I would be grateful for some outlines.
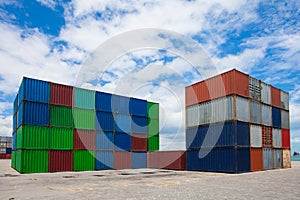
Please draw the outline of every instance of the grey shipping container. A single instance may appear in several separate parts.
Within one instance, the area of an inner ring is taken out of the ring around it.
[[[254,123],[261,124],[261,112],[260,103],[256,101],[250,101],[250,122]]]
[[[289,123],[290,125],[289,116],[289,112],[284,110],[281,110],[281,128],[285,129],[289,129],[290,127]]]
[[[217,122],[226,121],[230,120],[234,118],[234,101],[233,96],[229,96],[231,97],[226,97],[214,100],[213,102],[212,100],[212,117],[211,122]]]
[[[262,147],[262,127],[258,125],[250,125],[250,133],[251,143],[251,147],[255,147],[260,148]]]
[[[258,100],[261,100],[261,89],[260,82],[259,80],[252,77],[249,77],[249,84],[250,98]]]
[[[199,123],[200,114],[199,110],[200,106],[197,104],[192,106],[191,106],[187,108],[186,113],[187,111],[187,127],[197,126]]]
[[[282,149],[273,149],[273,168],[275,169],[282,168]]]
[[[263,169],[266,170],[272,169],[273,165],[273,159],[272,152],[272,148],[263,148]]]
[[[265,105],[263,103],[261,108],[262,110],[262,124],[266,126],[271,126],[272,124],[272,113],[271,106]]]
[[[236,116],[237,120],[242,121],[249,122],[249,101],[248,99],[237,96],[236,99]]]
[[[277,148],[281,148],[282,146],[282,136],[281,129],[273,128],[272,133],[272,137],[273,137],[272,139],[273,143],[273,147]]]
[[[270,85],[267,84],[263,82],[261,82],[261,101],[266,104],[270,105],[271,103],[271,89]]]
[[[281,107],[286,110],[289,110],[289,94],[283,91],[281,91]]]

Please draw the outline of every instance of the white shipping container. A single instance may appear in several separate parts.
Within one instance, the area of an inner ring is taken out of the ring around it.
[[[231,120],[234,118],[234,100],[233,96],[229,96],[231,97],[226,97],[218,99],[212,101],[212,116],[211,123]]]
[[[262,147],[262,127],[258,125],[250,125],[250,133],[251,147],[255,147],[260,148]]]
[[[236,113],[237,117],[236,115],[237,120],[248,122],[249,122],[249,117],[250,119],[249,112],[249,101],[248,99],[237,96],[236,99]]]
[[[258,100],[261,100],[261,89],[260,82],[259,80],[252,77],[249,77],[249,86],[250,98]]]
[[[200,114],[199,109],[199,105],[194,105],[187,108],[187,127],[190,127],[195,126],[199,124],[199,120]]]
[[[6,148],[0,148],[0,154],[6,154]]]
[[[271,126],[272,124],[272,113],[271,106],[266,105],[262,104],[262,124],[266,126]]]
[[[272,133],[272,137],[273,147],[277,148],[281,148],[282,146],[282,136],[281,129],[279,129],[273,128]]]
[[[281,107],[286,110],[289,110],[289,94],[283,91],[281,91]]]
[[[263,103],[270,105],[271,103],[271,89],[270,85],[267,84],[263,82],[261,82],[261,99]]]
[[[281,127],[284,129],[288,129],[290,128],[289,113],[288,111],[281,110]]]
[[[260,103],[256,101],[250,101],[250,122],[254,123],[261,124],[261,114],[262,114],[261,112]]]

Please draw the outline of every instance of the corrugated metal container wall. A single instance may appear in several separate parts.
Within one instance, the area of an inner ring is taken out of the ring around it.
[[[146,152],[147,150],[147,134],[144,135],[140,134],[133,134],[132,137],[132,151],[141,151]]]
[[[273,147],[277,148],[281,148],[282,146],[282,136],[281,129],[279,129],[273,128],[272,132],[273,142]]]
[[[200,114],[200,125],[204,124],[208,124],[212,122],[212,103],[210,102],[206,102],[202,104],[201,103],[199,108]]]
[[[250,101],[250,122],[254,123],[261,124],[261,117],[262,113],[261,112],[260,103],[256,101]]]
[[[272,169],[273,165],[273,159],[272,152],[272,148],[263,148],[263,169],[266,170]]]
[[[281,128],[281,112],[279,108],[273,107],[272,108],[272,123],[273,127],[277,128]]]
[[[249,111],[249,101],[248,99],[237,96],[236,97],[236,116],[237,120],[248,122],[250,121],[249,116],[250,118]]]
[[[115,150],[118,151],[129,151],[131,150],[132,142],[131,134],[118,132],[114,134]]]
[[[73,129],[67,128],[50,128],[50,149],[55,150],[71,150],[73,149],[74,137]]]
[[[262,126],[262,143],[263,147],[272,147],[272,128],[270,127]]]
[[[118,113],[125,114],[129,115],[130,113],[130,106],[129,108],[130,98],[128,97],[116,95],[112,95],[112,111]]]
[[[7,146],[6,150],[6,154],[11,154],[12,152],[12,148],[8,148]]]
[[[149,136],[147,142],[148,151],[158,151],[159,149],[159,135],[155,135],[157,136]]]
[[[74,127],[77,129],[94,130],[95,130],[95,112],[90,110],[87,110],[75,108],[73,110],[74,123]]]
[[[199,123],[200,115],[199,108],[200,108],[199,104],[194,105],[189,107],[187,107],[186,112],[187,120],[186,118],[187,126],[188,127],[197,126]],[[203,113],[204,112],[200,113],[203,114]]]
[[[97,111],[96,114],[96,120],[95,124],[96,126],[96,130],[103,131],[114,131],[115,129],[115,121],[113,113],[105,112],[101,112]]]
[[[290,168],[291,166],[291,157],[290,150],[288,149],[284,149],[282,150],[283,156],[283,168]]]
[[[17,128],[17,114],[13,115],[13,132],[15,132]]]
[[[26,125],[20,127],[17,132],[17,144],[16,148],[19,149],[19,148],[34,149],[48,149],[49,147],[49,130],[47,127],[31,126],[26,126]]]
[[[250,125],[251,142],[251,147],[261,148],[262,146],[262,127],[258,125]]]
[[[56,172],[69,171],[73,171],[73,151],[55,151],[51,150],[53,151],[49,151],[49,161],[48,166],[49,172]]]
[[[13,109],[13,114],[17,114],[16,113],[18,109],[19,104],[18,103],[18,93],[14,100]]]
[[[14,133],[13,135],[12,148],[14,151],[16,149],[17,143],[17,133]]]
[[[148,168],[166,169],[177,170],[185,170],[186,168],[186,152],[184,151],[162,151],[158,152],[149,152],[148,155]]]
[[[289,93],[282,91],[281,92],[281,108],[287,110],[289,110]]]
[[[96,92],[96,98],[95,96],[96,100],[95,105],[96,106],[96,110],[101,111],[108,112],[112,112],[112,94],[105,93],[101,92]]]
[[[191,86],[189,86],[185,88],[185,104],[186,106],[190,106],[198,103],[199,102],[197,98],[196,92],[197,91],[193,89],[197,86],[193,85]]]
[[[75,150],[74,153],[74,159],[73,163],[74,167],[74,171],[91,171],[95,169],[95,160],[94,151],[80,150]]]
[[[280,108],[281,106],[281,90],[276,88],[272,86],[271,87],[271,100],[272,106],[274,106]]]
[[[131,167],[132,153],[130,152],[114,152],[114,169],[131,169]]]
[[[131,116],[122,114],[116,114],[116,131],[121,132],[130,133],[131,131]]]
[[[266,105],[262,104],[262,124],[266,126],[271,126],[272,124],[272,113],[271,106]]]
[[[230,97],[226,97],[214,100],[213,102],[212,100],[212,115],[211,122],[217,122],[231,120],[234,118],[234,100],[232,96]]]
[[[54,83],[50,83],[50,104],[57,105],[72,107],[73,103],[73,87],[59,84]]]
[[[18,127],[23,124],[29,125],[33,125],[48,126],[49,124],[49,116],[50,114],[48,104],[40,103],[28,102],[24,102],[21,106],[19,110],[18,120]],[[21,108],[22,110],[21,112],[20,110]]]
[[[281,110],[281,128],[285,129],[289,129],[290,128],[289,113],[288,111]]]
[[[199,143],[197,135],[198,129],[198,127],[194,127],[186,129],[186,149],[189,149],[198,148]]]
[[[260,82],[259,80],[252,77],[249,77],[249,84],[250,98],[260,101],[261,99],[261,89]]]
[[[74,107],[79,108],[94,110],[95,108],[95,91],[88,90],[80,88],[74,88]]]
[[[257,148],[251,148],[251,170],[252,172],[257,171],[262,171],[263,169],[263,155],[262,150],[261,148],[255,149]]]
[[[16,169],[16,151],[13,151],[12,153],[11,166],[13,169]]]
[[[157,103],[151,102],[147,102],[147,108],[148,118],[153,119],[159,119],[159,104]]]
[[[132,155],[132,163],[131,167],[132,169],[147,168],[147,153],[145,152],[133,152]]]
[[[21,173],[31,173],[48,172],[48,151],[46,150],[17,150],[16,153],[16,169]]]
[[[96,131],[83,130],[79,130],[75,129],[74,132],[74,149],[79,150],[95,150],[95,143]]]
[[[290,130],[282,129],[282,148],[290,148]]]
[[[282,168],[282,149],[273,149],[273,168],[275,169]]]
[[[152,136],[154,135],[158,135],[159,133],[159,120],[153,119],[148,118],[148,135]]]
[[[261,82],[261,101],[266,104],[271,105],[271,87],[270,85],[263,82]]]
[[[96,150],[114,150],[114,136],[113,132],[97,132],[96,135]]]
[[[73,128],[74,126],[74,122],[72,108],[70,107],[54,106],[50,106],[50,126],[60,127]]]
[[[134,98],[130,98],[130,114],[134,115],[139,116],[147,117],[148,114],[147,109],[147,101],[145,100],[138,99]]]
[[[131,118],[132,119],[131,122],[131,130],[133,133],[140,134],[146,134],[148,133],[147,128],[148,121],[147,117],[143,117],[137,116],[132,115]]]
[[[110,151],[97,151],[96,154],[96,161],[95,159],[96,164],[95,169],[98,170],[113,169],[114,167],[114,153]]]
[[[235,121],[236,127],[236,141],[235,145],[239,147],[250,147],[250,127],[249,123],[243,122],[241,122],[237,121],[236,123]]]

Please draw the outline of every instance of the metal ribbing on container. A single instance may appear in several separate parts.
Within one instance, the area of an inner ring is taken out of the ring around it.
[[[272,108],[272,126],[276,128],[281,128],[281,112],[279,108],[273,107]]]
[[[252,172],[257,171],[262,171],[263,169],[263,153],[261,148],[251,148],[251,170]]]
[[[86,130],[79,130],[75,129],[74,132],[74,149],[79,150],[95,150],[95,145],[96,131]]]
[[[131,164],[132,154],[131,152],[114,152],[114,169],[129,169],[131,168]]]
[[[272,106],[274,106],[280,108],[281,106],[281,93],[280,89],[276,88],[272,86],[271,87],[271,102]]]
[[[148,113],[147,105],[147,101],[145,100],[138,99],[134,98],[130,98],[130,104],[129,102],[130,110],[130,114],[138,116],[147,117]]]
[[[283,149],[282,152],[283,156],[282,161],[283,159],[283,168],[290,168],[291,166],[291,154],[289,149]]]
[[[30,173],[47,172],[48,170],[48,151],[46,150],[17,150],[16,153],[16,169],[21,173]]]
[[[108,112],[112,112],[112,107],[111,109],[112,103],[112,94],[101,92],[96,91],[95,104],[96,110],[101,111]]]
[[[132,134],[132,151],[139,152],[146,152],[147,150],[147,138],[148,138],[147,134]]]
[[[287,110],[289,110],[289,93],[282,91],[281,92],[281,108]]]
[[[138,116],[132,115],[131,118],[132,119],[131,122],[131,130],[133,133],[140,134],[147,134],[148,130],[147,132],[148,128],[147,130],[148,121],[147,117]]]
[[[282,129],[282,148],[290,148],[290,130],[284,129]]]
[[[282,168],[282,149],[273,149],[273,168],[275,169]]]
[[[74,138],[73,129],[69,128],[50,128],[50,149],[57,150],[73,150],[73,145],[74,141],[73,140]]]
[[[254,123],[261,124],[261,114],[262,114],[261,112],[260,103],[256,101],[252,101],[251,99],[250,104],[250,122]]]
[[[109,112],[103,112],[97,111],[96,114],[96,119],[95,126],[97,131],[114,131],[115,129],[115,121],[113,113]]]
[[[96,135],[96,142],[95,140],[96,146],[96,150],[114,150],[114,136],[113,132],[97,132]]]
[[[149,152],[148,155],[148,168],[164,169],[179,170],[185,170],[186,168],[186,152],[184,151],[162,151],[158,152]]]
[[[50,104],[57,105],[72,107],[73,103],[73,87],[59,84],[54,83],[50,83]]]
[[[250,133],[251,137],[250,135],[251,141],[251,147],[255,147],[260,148],[262,147],[262,127],[258,125],[250,125]]]
[[[19,149],[23,148],[28,149],[48,149],[49,147],[49,129],[46,127],[32,126],[28,126],[24,125],[19,128],[17,132],[17,144],[16,148]]]
[[[151,102],[147,102],[147,107],[148,117],[151,119],[159,119],[159,104],[157,103]]]
[[[262,126],[262,140],[263,144],[262,142],[263,147],[270,147],[271,149],[272,145],[272,127],[270,127]]]
[[[58,127],[62,127],[73,128],[74,126],[74,121],[72,109],[71,107],[55,106],[50,106],[50,126]]]
[[[277,148],[281,148],[282,146],[282,136],[281,129],[279,129],[273,128],[272,132],[273,142],[272,140],[273,144],[273,147]]]
[[[128,97],[116,95],[112,95],[112,111],[118,113],[125,114],[129,115],[130,113],[130,106],[129,108],[130,98]]]
[[[232,96],[230,97],[226,97],[214,100],[213,102],[212,100],[212,115],[211,122],[217,122],[231,120],[234,118],[234,100]]]
[[[96,151],[96,152],[95,169],[98,170],[113,169],[114,167],[114,153],[111,151]]]
[[[259,80],[252,77],[249,77],[249,84],[250,98],[258,100],[261,100],[261,89],[260,82]]]
[[[131,151],[132,141],[131,135],[127,133],[118,132],[114,134],[115,150],[118,151]]]
[[[248,99],[237,96],[236,99],[236,116],[237,120],[248,122],[249,122],[250,119],[248,118],[250,117],[249,112],[249,101]]]
[[[271,106],[266,105],[262,104],[262,124],[266,126],[271,126],[272,124],[272,113]]]
[[[95,162],[94,151],[80,150],[75,150],[74,153],[74,171],[91,171],[95,169]]]
[[[77,108],[87,109],[94,110],[95,108],[95,91],[88,90],[80,88],[74,88],[74,106]]]
[[[261,99],[263,103],[270,105],[271,103],[271,89],[270,85],[267,84],[263,82],[261,82]]]
[[[24,102],[21,106],[19,110],[18,119],[17,118],[18,123],[18,127],[23,124],[37,126],[48,126],[49,124],[49,116],[50,114],[48,104],[31,102]]]
[[[145,152],[133,152],[132,155],[132,163],[131,167],[132,169],[147,168],[147,153]]]
[[[122,114],[116,114],[116,131],[121,132],[130,133],[131,131],[131,116]]]
[[[272,152],[272,148],[263,148],[263,169],[266,170],[272,169],[273,165],[273,159]]]
[[[69,171],[73,171],[73,151],[56,151],[53,150],[49,151],[49,159],[48,166],[49,172],[56,172]]]
[[[95,130],[95,112],[91,110],[80,109],[78,108],[74,108],[73,111],[74,121],[74,125],[76,129],[94,130]]]
[[[282,110],[281,111],[281,128],[285,129],[289,129],[290,128],[289,113],[288,111]]]
[[[200,105],[198,104],[191,106],[187,108],[186,113],[187,111],[186,115],[187,117],[186,121],[187,119],[187,127],[197,126],[199,123],[200,119],[199,119],[201,114],[203,115],[203,111],[200,115],[199,109],[200,107]]]

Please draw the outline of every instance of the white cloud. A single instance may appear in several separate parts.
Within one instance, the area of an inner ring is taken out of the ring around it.
[[[12,116],[6,116],[0,115],[0,135],[3,136],[11,136],[12,134]]]
[[[54,10],[56,5],[56,1],[54,0],[35,0],[38,2],[42,5],[50,8]]]

